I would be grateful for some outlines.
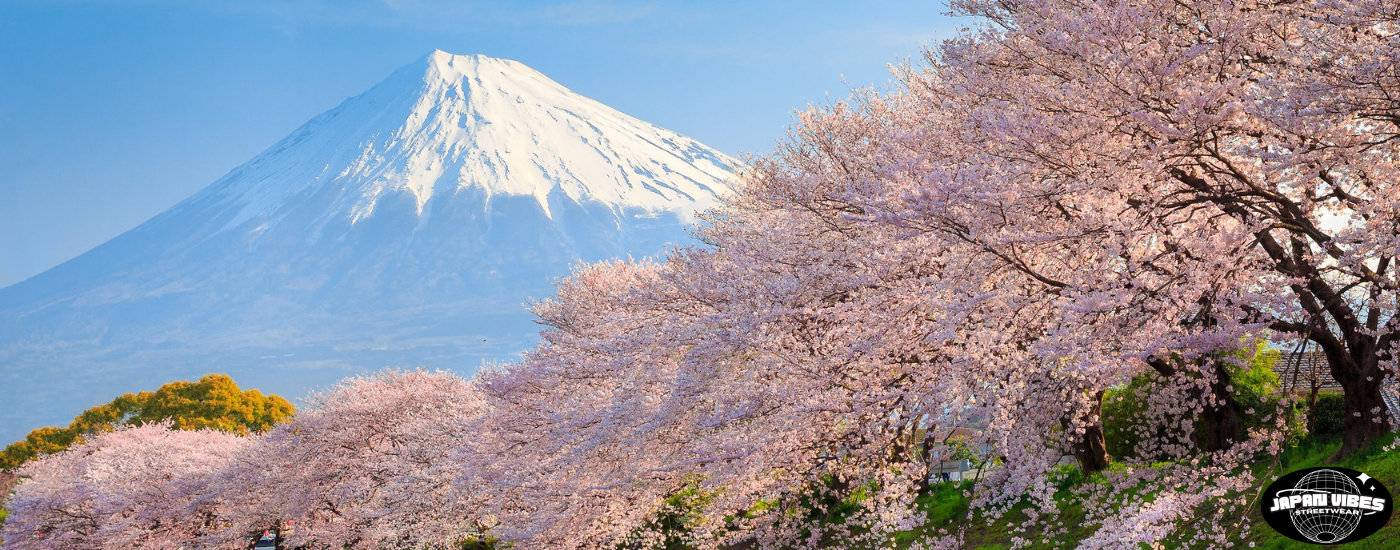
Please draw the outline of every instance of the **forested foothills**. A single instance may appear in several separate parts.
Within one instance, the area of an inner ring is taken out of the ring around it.
[[[70,447],[29,444],[38,457],[19,466],[3,529],[3,549],[244,547],[249,535],[279,528],[288,548],[957,548],[976,545],[978,528],[1014,517],[1009,546],[1225,548],[1251,543],[1260,489],[1292,454],[1328,434],[1327,461],[1358,460],[1391,441],[1393,420],[1382,394],[1394,385],[1400,228],[1400,4],[1390,0],[1248,1],[953,0],[951,7],[977,26],[927,50],[923,62],[895,68],[896,85],[804,111],[772,153],[754,159],[721,206],[703,215],[698,246],[673,250],[662,259],[582,265],[533,309],[544,329],[536,349],[467,379],[443,372],[393,371],[353,378],[312,397],[295,416],[239,425],[152,421],[85,434]],[[1304,404],[1289,363],[1308,351],[1323,352],[1340,393]],[[938,464],[969,458],[978,480],[955,485],[937,482]],[[950,490],[966,510],[952,523],[929,524]]]

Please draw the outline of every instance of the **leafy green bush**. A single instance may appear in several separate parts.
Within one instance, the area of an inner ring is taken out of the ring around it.
[[[1282,383],[1274,369],[1280,357],[1280,352],[1264,347],[1263,341],[1255,341],[1242,350],[1230,353],[1239,364],[1233,365],[1228,369],[1233,389],[1233,395],[1240,409],[1241,436],[1246,435],[1249,429],[1263,426],[1266,418],[1279,412],[1279,405],[1282,398]]]
[[[1328,392],[1318,393],[1315,407],[1309,420],[1309,426],[1314,437],[1321,438],[1340,437],[1343,433],[1344,398],[1342,392]]]

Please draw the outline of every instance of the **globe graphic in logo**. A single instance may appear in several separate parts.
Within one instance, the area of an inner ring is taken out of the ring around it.
[[[1361,513],[1337,508],[1322,508],[1315,510],[1294,510],[1291,515],[1292,523],[1302,535],[1318,543],[1327,543],[1342,540],[1351,534],[1358,526],[1362,517]],[[1303,477],[1295,486],[1294,492],[1310,494],[1328,494],[1359,495],[1360,491],[1354,482],[1347,476],[1334,470],[1324,469],[1312,472]]]
[[[1260,501],[1260,511],[1269,526],[1282,535],[1299,542],[1326,545],[1343,544],[1364,539],[1380,531],[1391,517],[1393,510],[1391,495],[1382,482],[1363,472],[1342,467],[1328,466],[1304,468],[1278,477],[1263,491]]]

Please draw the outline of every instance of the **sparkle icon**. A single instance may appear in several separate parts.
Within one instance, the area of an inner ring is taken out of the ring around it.
[[[1363,487],[1371,477],[1365,473],[1361,473],[1357,478],[1360,482]]]

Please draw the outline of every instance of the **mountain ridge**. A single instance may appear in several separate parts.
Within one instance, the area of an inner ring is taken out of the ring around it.
[[[0,292],[0,388],[0,437],[15,437],[8,426],[66,422],[65,413],[108,398],[109,385],[130,391],[212,371],[232,374],[241,384],[295,396],[349,374],[391,366],[469,369],[473,361],[507,359],[532,344],[537,329],[521,304],[550,293],[550,282],[579,261],[659,254],[665,247],[690,242],[685,228],[722,193],[739,163],[691,139],[636,119],[573,92],[518,62],[435,51],[319,116],[179,204],[89,252]],[[72,398],[39,388],[42,378],[74,380]],[[20,410],[47,397],[58,400],[51,410],[30,414]]]

